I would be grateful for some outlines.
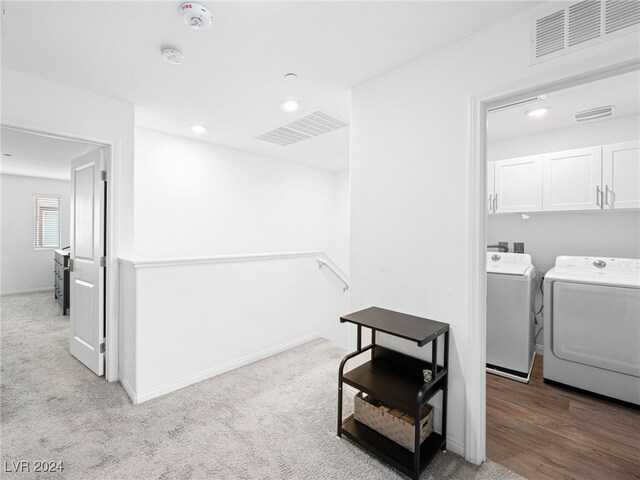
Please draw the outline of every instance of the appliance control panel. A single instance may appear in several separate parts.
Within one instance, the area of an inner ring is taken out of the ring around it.
[[[614,258],[600,257],[559,256],[556,260],[556,267],[563,270],[576,270],[596,272],[602,272],[606,271],[611,273],[616,272],[624,272],[640,274],[640,259]]]
[[[531,259],[530,255],[526,254],[509,253],[497,252],[487,252],[487,263],[489,264],[493,263],[494,264],[498,263],[502,264],[529,265],[531,264]]]

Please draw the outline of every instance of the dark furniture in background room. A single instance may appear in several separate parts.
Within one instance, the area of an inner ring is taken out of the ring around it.
[[[67,316],[67,311],[69,308],[69,264],[70,252],[63,250],[54,250],[54,294],[58,301],[62,309],[62,314]]]

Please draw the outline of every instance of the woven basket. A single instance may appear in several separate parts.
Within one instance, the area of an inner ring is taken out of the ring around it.
[[[354,419],[368,426],[412,452],[414,452],[414,436],[415,432],[414,428],[415,422],[414,417],[394,409],[387,408],[380,402],[360,392],[354,398]],[[433,432],[433,409],[428,405],[423,405],[421,413],[421,422],[420,441],[421,443]]]

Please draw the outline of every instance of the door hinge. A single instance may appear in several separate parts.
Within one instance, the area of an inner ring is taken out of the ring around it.
[[[101,173],[101,181],[106,182],[107,180],[107,172],[106,170],[102,170]]]
[[[106,265],[106,258],[104,257],[100,257],[99,264],[100,267],[105,267]]]
[[[106,340],[100,344],[100,353],[105,353],[106,347]]]

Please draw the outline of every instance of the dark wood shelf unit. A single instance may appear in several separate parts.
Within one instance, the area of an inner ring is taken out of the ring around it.
[[[342,428],[342,433],[346,436],[365,449],[382,459],[395,468],[399,470],[409,477],[414,477],[414,454],[408,450],[376,431],[361,423],[355,420],[350,416],[344,422]],[[424,470],[444,444],[445,439],[439,434],[434,432],[421,444],[420,451],[420,473]]]
[[[419,347],[423,346],[449,330],[449,324],[411,315],[401,313],[376,307],[371,307],[366,309],[339,317],[342,323],[347,322],[416,342]]]
[[[417,480],[439,449],[446,450],[446,422],[448,381],[449,324],[373,307],[340,318],[340,322],[349,322],[357,325],[357,349],[343,358],[339,369],[338,436],[344,435],[410,477]],[[354,419],[353,415],[342,422],[342,405],[343,383],[368,394],[391,407],[413,416],[415,420],[415,454]],[[432,433],[420,444],[420,412],[423,405],[439,391],[442,391],[442,434]],[[431,343],[431,362],[412,357],[376,344],[376,332],[381,332],[415,342],[421,347]],[[371,352],[371,359],[348,372],[344,372],[347,361],[366,352]],[[371,344],[362,347],[362,327],[371,328]],[[443,366],[437,364],[439,339],[442,335],[444,342]],[[423,377],[423,369],[432,370],[432,380],[425,383]]]

